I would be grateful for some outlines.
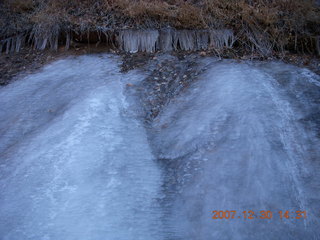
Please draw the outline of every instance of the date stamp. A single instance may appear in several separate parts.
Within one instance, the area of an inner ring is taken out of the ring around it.
[[[265,210],[257,211],[247,210],[249,211],[243,211],[227,210],[223,211],[219,210],[214,210],[216,211],[212,211],[212,219],[216,220],[221,219],[242,219],[247,220],[247,219],[251,220],[256,219],[263,219],[270,220],[276,217],[276,218],[281,219],[298,219],[296,220],[302,219],[306,219],[307,217],[307,212],[305,211],[291,211],[287,210],[274,212]]]

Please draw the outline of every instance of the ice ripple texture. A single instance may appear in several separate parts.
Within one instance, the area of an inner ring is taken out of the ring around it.
[[[127,109],[130,105],[123,94],[123,86],[127,77],[131,80],[144,78],[138,75],[128,76],[119,73],[117,60],[109,57],[83,57],[58,61],[50,65],[40,72],[1,90],[0,96],[2,108],[1,115],[1,164],[0,233],[1,239],[11,240],[16,239],[98,239],[158,239],[157,231],[159,227],[157,206],[155,201],[160,183],[160,172],[154,161],[143,126],[137,119],[128,116]]]
[[[319,98],[320,94],[319,77],[309,71],[277,62],[266,62],[262,63],[225,61],[211,64],[209,58],[206,73],[183,93],[168,105],[153,123],[153,132],[150,138],[154,144],[158,157],[163,160],[166,174],[165,181],[166,197],[171,204],[167,204],[166,226],[170,229],[177,239],[320,239],[319,223],[320,189],[319,166],[320,148],[316,125],[306,117],[319,112]],[[209,221],[215,211],[237,210],[236,218],[231,220],[221,219]],[[305,210],[309,213],[307,219],[303,220],[292,219],[296,210]],[[274,212],[271,220],[259,219],[261,210]],[[243,219],[242,211],[255,211],[255,219]],[[290,219],[280,219],[278,211],[290,211]]]
[[[320,86],[318,76],[309,71],[277,62],[249,62],[219,61],[209,58],[201,60],[200,65],[208,69],[196,81],[166,106],[150,126],[146,127],[139,114],[140,104],[136,95],[126,91],[127,83],[143,88],[145,73],[134,71],[124,74],[119,71],[119,59],[111,55],[92,55],[64,59],[53,63],[36,73],[0,89],[0,188],[0,238],[6,240],[93,240],[164,239],[169,240],[196,239],[320,239],[319,229],[320,183],[318,123]],[[224,210],[251,211],[269,210],[275,213],[272,220],[253,219],[211,220],[213,210]],[[308,219],[280,219],[275,214],[280,210],[307,210]]]

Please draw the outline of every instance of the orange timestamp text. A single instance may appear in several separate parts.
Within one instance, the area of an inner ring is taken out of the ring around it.
[[[264,219],[269,220],[275,217],[279,218],[280,219],[306,219],[307,215],[306,211],[292,211],[288,210],[282,211],[276,211],[276,212],[264,210],[258,211],[251,211],[253,210],[243,211],[227,210],[223,211],[219,210],[214,210],[216,211],[212,211],[212,219],[250,219],[248,220],[257,219]]]

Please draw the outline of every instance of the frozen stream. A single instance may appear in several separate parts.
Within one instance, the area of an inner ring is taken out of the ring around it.
[[[93,55],[65,59],[50,64],[41,71],[0,89],[0,239],[7,240],[164,240],[259,239],[320,239],[320,148],[319,139],[320,77],[306,70],[276,62],[262,63],[242,63],[204,59],[200,64],[207,69],[199,79],[166,106],[150,125],[144,124],[142,110],[136,95],[126,91],[129,85],[143,87],[143,81],[147,73],[132,71],[126,74],[119,72],[119,58],[109,55]],[[214,210],[237,210],[235,219],[212,219]],[[261,210],[273,212],[272,219],[258,219]],[[242,211],[254,211],[256,219],[244,219]],[[290,218],[280,220],[278,211],[290,211]],[[307,218],[295,219],[296,211],[307,211]]]

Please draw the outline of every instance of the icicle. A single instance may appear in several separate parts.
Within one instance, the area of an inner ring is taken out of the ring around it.
[[[43,50],[46,48],[48,39],[46,38],[45,37],[42,41],[42,44],[40,44],[36,47],[38,48],[36,49]]]
[[[10,50],[10,48],[11,38],[9,38],[5,40],[6,44],[6,54],[9,54]]]
[[[232,30],[185,30],[163,29],[159,31],[157,30],[120,30],[117,35],[112,31],[104,29],[101,30],[97,31],[98,43],[105,40],[107,44],[115,48],[119,48],[127,52],[135,53],[138,52],[154,52],[158,50],[166,52],[176,50],[190,51],[205,50],[212,48],[216,49],[221,49],[225,47],[230,48],[232,47],[235,40]],[[39,50],[43,50],[49,47],[50,49],[57,50],[59,41],[59,30],[56,31],[47,35],[40,35],[37,30],[33,30],[28,36],[27,42],[35,49]],[[8,38],[0,41],[0,52],[4,51],[7,53],[14,52],[18,52],[26,41],[26,35],[22,34],[17,36]],[[69,50],[72,36],[70,31],[65,31],[65,48]],[[257,48],[261,46],[261,42],[257,42],[257,38],[251,31],[248,35]],[[319,37],[316,40],[317,47],[319,48]]]
[[[221,31],[223,31],[222,37],[223,36],[225,44],[226,47],[228,48],[232,48],[235,41],[235,39],[234,34],[232,30],[228,30],[226,29]]]
[[[221,49],[224,47],[231,48],[233,45],[235,40],[233,32],[230,30],[211,30],[210,33],[210,47],[214,48],[215,49]]]
[[[139,48],[138,39],[139,38],[135,36],[134,31],[128,30],[124,30],[126,31],[121,31],[119,35],[119,39],[120,41],[119,46],[121,46],[123,50],[127,52],[134,53],[138,52]]]
[[[17,52],[19,52],[21,48],[21,47],[24,43],[25,39],[25,35],[21,34],[14,37],[7,38],[2,40],[0,40],[0,55],[4,50],[6,54]]]
[[[57,51],[58,49],[58,36],[56,36],[54,40],[54,43],[53,50]]]
[[[30,45],[35,45],[33,44],[34,42],[34,34],[35,33],[31,32],[28,37],[26,43]]]
[[[12,37],[11,40],[10,49],[10,53],[14,53],[15,51],[15,46],[16,38]]]
[[[209,43],[209,35],[208,31],[203,31],[199,30],[201,31],[197,31],[195,32],[196,38],[196,50],[204,50],[208,49]]]
[[[157,30],[153,30],[151,31],[143,31],[142,38],[140,38],[140,46],[141,51],[146,52],[155,52],[157,47],[157,43],[159,35],[159,33]]]
[[[71,39],[70,32],[68,31],[66,34],[66,43],[65,48],[67,51],[70,47],[70,45]]]
[[[25,37],[22,33],[21,35],[17,36],[16,41],[15,51],[18,52],[19,52],[21,48],[24,43],[25,39]]]
[[[43,43],[43,39],[38,38],[40,37],[35,37],[35,49],[38,50],[40,49],[40,47]]]
[[[50,49],[54,50],[58,50],[58,34],[54,34],[50,36],[49,41],[50,45]]]
[[[320,57],[320,36],[317,36],[315,40],[316,40],[316,47],[317,53]]]
[[[146,52],[153,52],[156,50],[159,33],[157,30],[121,30],[119,34],[119,45],[123,50],[131,53],[135,53],[139,51]]]
[[[177,50],[189,51],[204,50],[211,48],[217,49],[221,49],[224,47],[231,48],[235,40],[233,32],[230,30],[170,30],[161,30],[159,34],[159,32],[155,30],[126,30],[120,31],[118,40],[120,48],[125,51],[133,53],[140,51],[149,52],[153,52],[156,50],[168,51]]]
[[[268,37],[261,34],[257,31],[247,31],[246,35],[251,42],[254,48],[255,47],[262,55],[267,56],[271,54],[272,46],[272,44],[268,41]]]
[[[172,51],[173,49],[173,31],[171,30],[163,30],[160,32],[159,43],[159,49],[160,49],[165,52]]]
[[[176,32],[174,36],[174,46],[175,50],[182,50],[186,51],[191,50],[195,50],[195,33],[194,31],[184,30],[180,30]]]
[[[34,50],[38,49],[38,45],[39,39],[35,36],[34,35],[33,40],[34,48],[33,46]]]

